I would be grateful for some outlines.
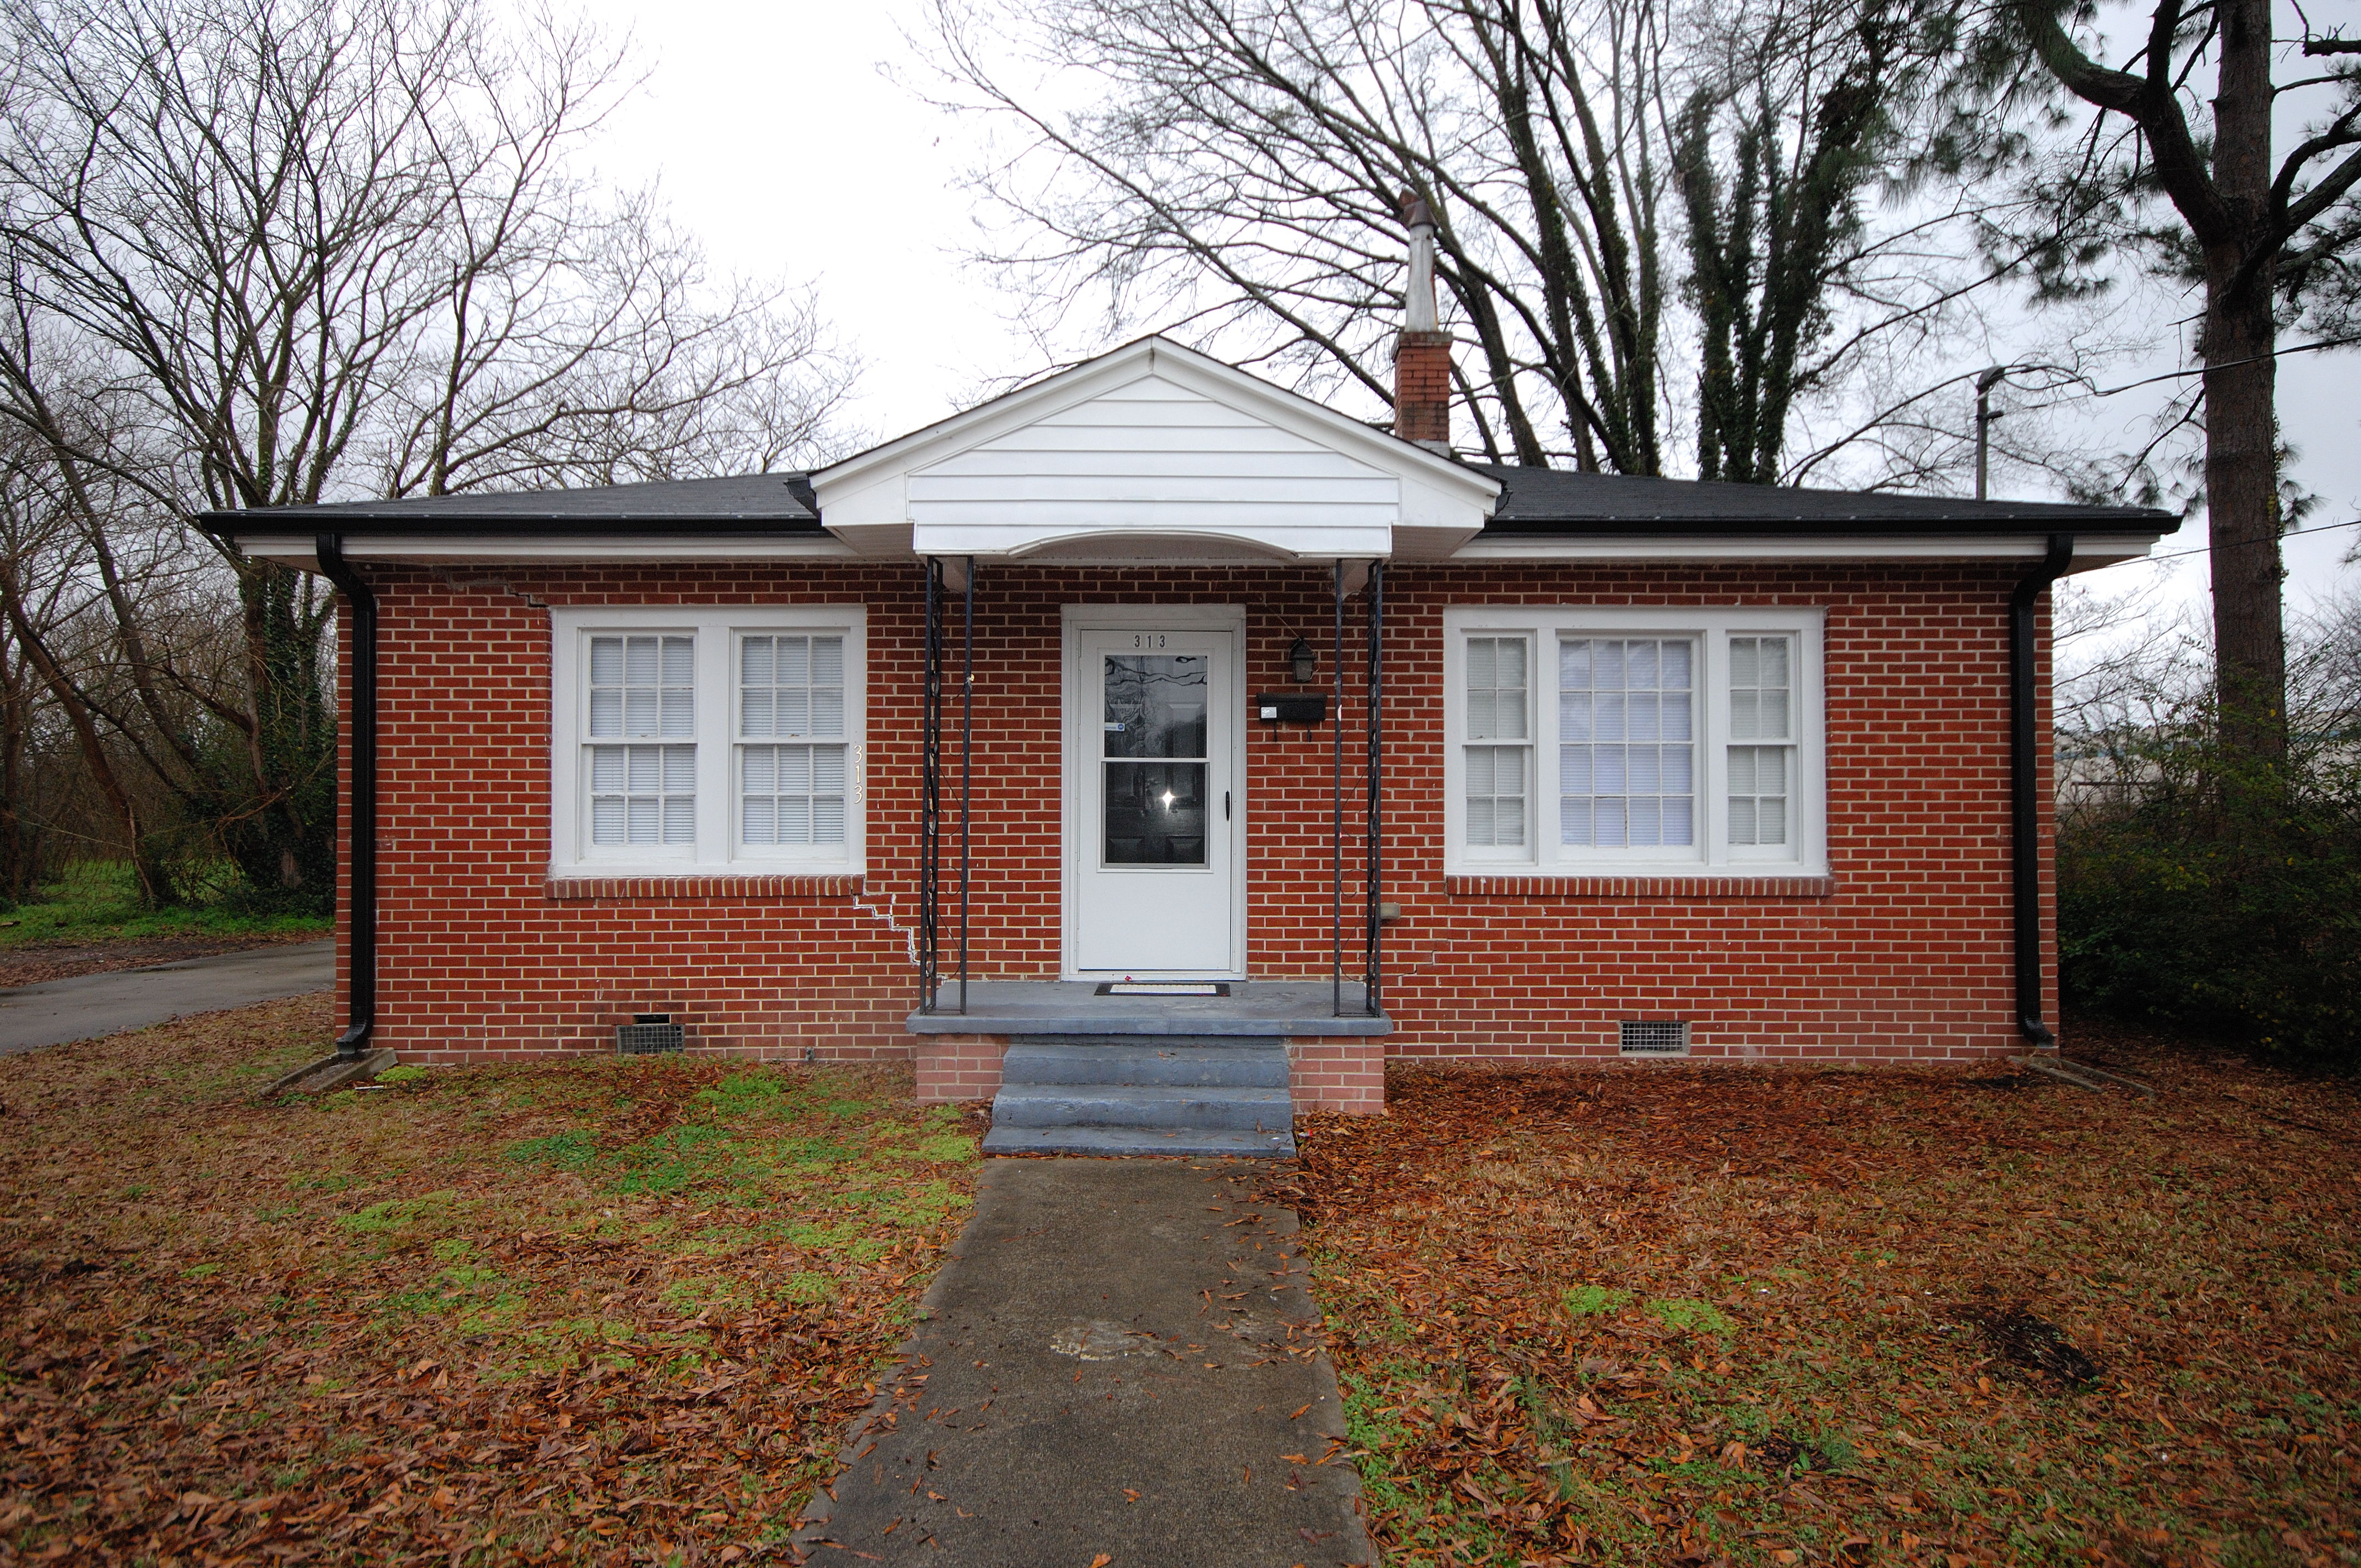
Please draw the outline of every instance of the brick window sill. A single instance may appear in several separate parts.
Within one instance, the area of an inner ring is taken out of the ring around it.
[[[1786,901],[1825,899],[1834,895],[1837,881],[1831,876],[1558,876],[1450,874],[1444,879],[1446,896],[1473,898],[1652,901]]]
[[[857,897],[864,892],[865,879],[859,873],[646,877],[549,877],[545,883],[546,896],[553,902],[626,901],[640,902],[737,899],[807,900]]]

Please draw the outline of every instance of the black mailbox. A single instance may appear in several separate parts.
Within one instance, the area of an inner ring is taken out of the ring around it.
[[[1289,724],[1319,725],[1326,720],[1327,693],[1262,693],[1255,698],[1256,715],[1262,722]]]

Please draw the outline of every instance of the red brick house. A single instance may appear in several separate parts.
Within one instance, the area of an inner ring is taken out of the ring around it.
[[[1287,1104],[1378,1110],[1385,1057],[1573,1061],[1634,1056],[1957,1062],[2049,1043],[2046,589],[2059,574],[2143,554],[2173,520],[2147,510],[1778,489],[1495,466],[1449,456],[1446,340],[1403,336],[1400,439],[1152,337],[816,473],[343,505],[217,518],[247,551],[324,572],[343,588],[349,889],[340,984],[352,1023],[344,1038],[430,1064],[616,1049],[620,1025],[676,1025],[686,1048],[792,1058],[915,1058],[921,1097],[965,1100],[1004,1091],[1000,1146],[1082,1146],[1110,1124],[1134,1126],[1127,1146],[1285,1148]]]

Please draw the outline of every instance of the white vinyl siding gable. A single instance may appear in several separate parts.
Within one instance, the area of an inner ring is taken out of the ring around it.
[[[553,610],[552,875],[715,875],[769,870],[861,871],[863,815],[864,620],[860,607],[664,607]]]
[[[1447,869],[1495,874],[1817,875],[1826,870],[1820,612],[1809,609],[1648,609],[1467,606],[1445,609]]]
[[[910,473],[907,482],[909,517],[922,531],[944,526],[964,530],[971,547],[1014,548],[1059,535],[1129,531],[1159,535],[1246,535],[1285,542],[1304,554],[1348,554],[1393,523],[1401,505],[1401,480],[1348,455],[1159,376],[1148,375],[1059,410]]]

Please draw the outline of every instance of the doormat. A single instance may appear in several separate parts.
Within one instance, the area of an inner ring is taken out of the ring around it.
[[[1104,981],[1097,985],[1094,994],[1101,996],[1156,996],[1226,997],[1230,995],[1230,983],[1213,981]]]

